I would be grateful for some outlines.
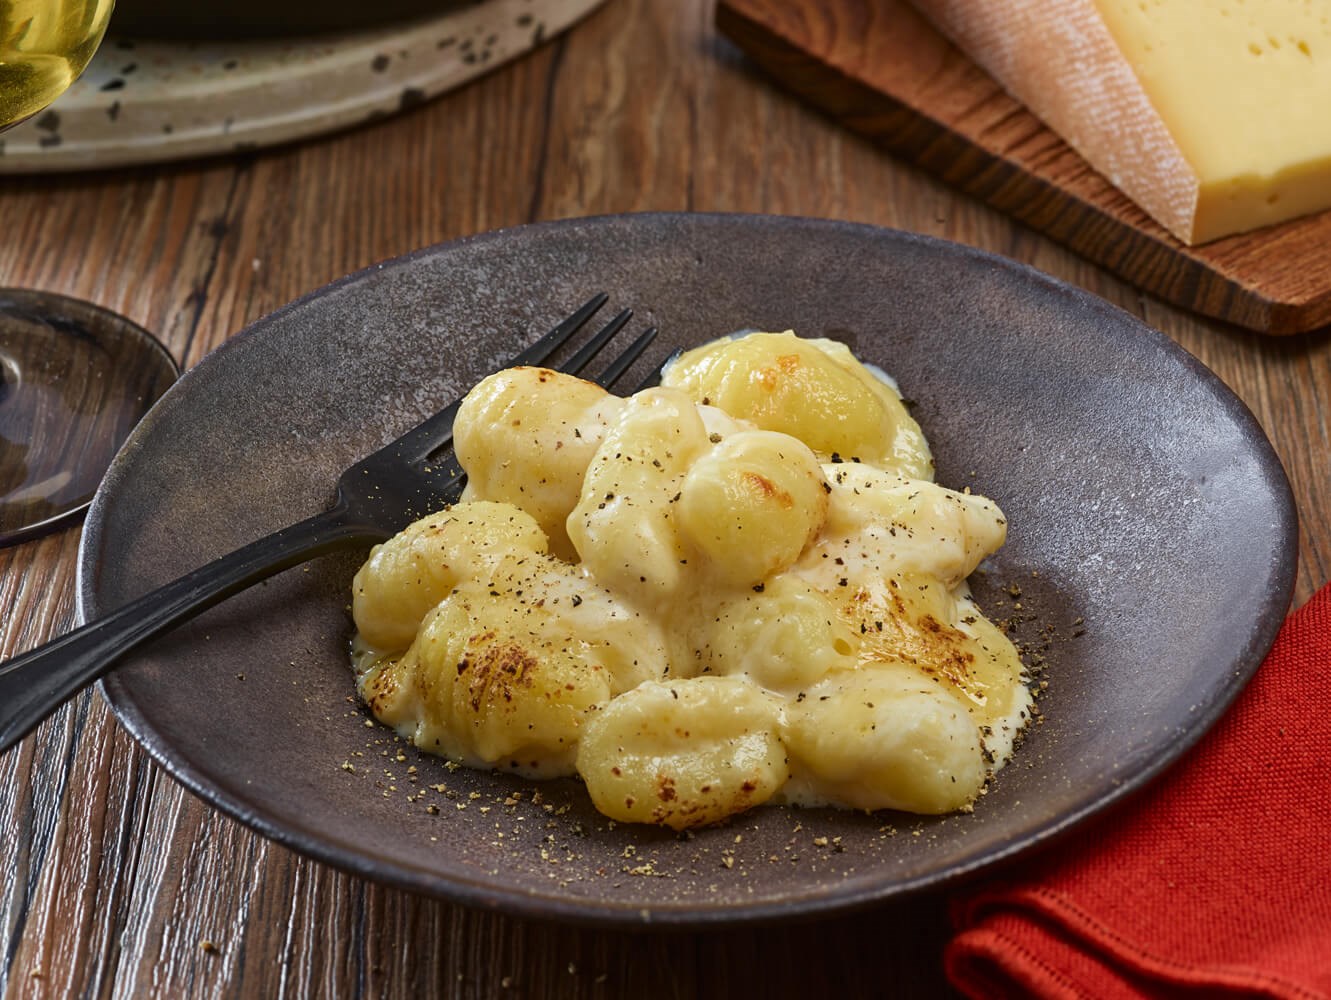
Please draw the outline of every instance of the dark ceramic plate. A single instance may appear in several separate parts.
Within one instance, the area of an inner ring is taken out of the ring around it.
[[[972,814],[940,818],[767,807],[689,837],[606,823],[572,780],[538,786],[507,776],[456,770],[395,741],[350,703],[348,584],[360,555],[323,559],[239,596],[134,656],[103,688],[120,719],[162,765],[204,799],[277,841],[344,869],[413,890],[522,914],[600,922],[697,925],[803,916],[854,907],[961,878],[1049,841],[1157,775],[1216,720],[1267,651],[1291,595],[1297,530],[1287,480],[1252,415],[1214,376],[1174,344],[1103,301],[1004,259],[927,238],[849,224],[769,217],[646,215],[571,221],[498,232],[437,247],[353,275],[266,317],[188,372],[148,416],[111,470],[88,518],[81,554],[81,612],[90,618],[251,539],[323,508],[339,471],[456,395],[598,289],[662,329],[665,346],[690,345],[742,327],[783,328],[838,338],[897,376],[935,448],[940,481],[994,496],[1010,516],[1009,543],[974,580],[983,607],[1015,622],[1015,638],[1044,663],[1043,722]]]

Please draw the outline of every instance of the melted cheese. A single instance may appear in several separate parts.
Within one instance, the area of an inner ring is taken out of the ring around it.
[[[1287,0],[913,0],[944,32],[1073,146],[1106,177],[1185,243],[1200,243],[1331,207],[1331,13],[1326,3]]]
[[[472,476],[465,502],[420,521],[374,551],[353,582],[353,612],[359,632],[354,658],[361,695],[376,716],[419,746],[473,767],[499,767],[536,777],[579,774],[598,809],[615,819],[687,829],[771,800],[938,813],[967,808],[1013,750],[1031,700],[1016,650],[971,601],[965,578],[1005,540],[1006,522],[992,501],[935,485],[926,441],[895,391],[868,373],[843,346],[784,334],[720,342],[683,355],[658,387],[620,401],[570,376],[534,368],[510,369],[477,385],[458,412],[458,452]]]

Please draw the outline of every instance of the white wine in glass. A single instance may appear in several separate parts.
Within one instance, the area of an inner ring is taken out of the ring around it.
[[[22,121],[48,106],[78,78],[97,50],[111,14],[114,0],[0,0],[0,130]]]
[[[69,522],[87,507],[113,454],[138,420],[177,376],[175,361],[148,333],[114,312],[48,292],[0,288],[0,546],[25,540]],[[105,31],[114,0],[0,0],[0,131],[45,109],[74,82],[93,56]],[[75,255],[64,270],[76,273],[80,262]]]

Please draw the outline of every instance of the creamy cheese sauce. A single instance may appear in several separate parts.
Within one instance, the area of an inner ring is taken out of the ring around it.
[[[455,425],[455,446],[470,479],[462,503],[419,522],[374,551],[354,581],[355,667],[360,693],[377,717],[418,746],[473,767],[501,768],[536,777],[579,774],[598,808],[613,819],[685,828],[713,822],[767,801],[934,813],[967,809],[1013,750],[1030,711],[1030,695],[1017,651],[972,601],[965,579],[1005,539],[1006,521],[992,500],[935,485],[928,445],[895,389],[858,363],[844,346],[785,333],[718,341],[681,356],[657,387],[621,401],[584,381],[539,368],[512,369],[485,380],[464,400]]]

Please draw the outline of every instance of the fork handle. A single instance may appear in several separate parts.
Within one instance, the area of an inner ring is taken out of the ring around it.
[[[346,506],[340,505],[255,541],[133,601],[109,615],[0,664],[0,753],[7,751],[71,696],[110,670],[118,658],[135,647],[242,590],[285,569],[331,551],[383,539],[383,533],[349,516]]]

